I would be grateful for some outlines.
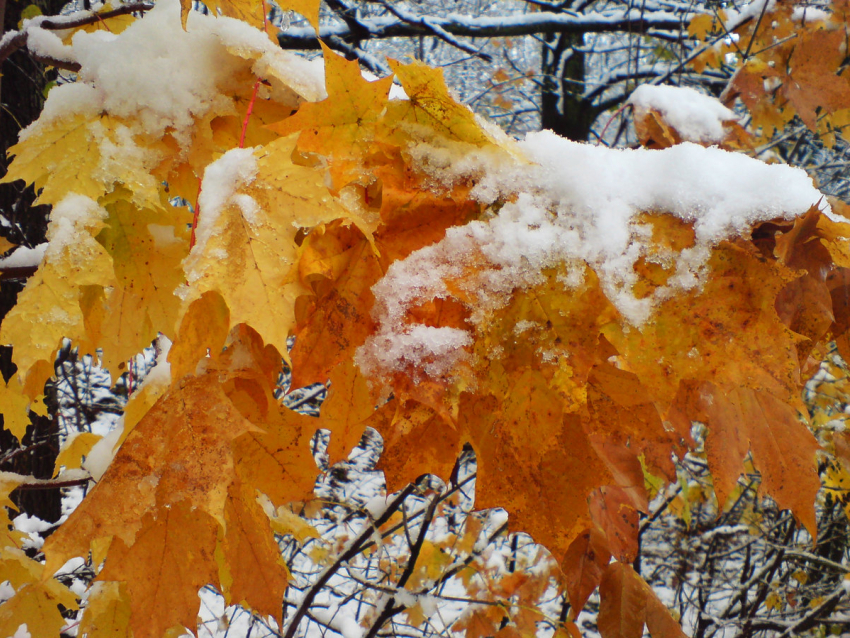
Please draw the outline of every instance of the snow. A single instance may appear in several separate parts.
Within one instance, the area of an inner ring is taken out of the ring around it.
[[[41,28],[33,27],[27,29],[27,46],[32,53],[40,57],[53,59],[59,61],[72,62],[76,61],[72,48],[64,44],[55,31],[51,31]]]
[[[185,262],[187,280],[190,285],[203,276],[203,268],[200,263],[206,252],[207,243],[213,235],[217,221],[222,211],[230,205],[237,205],[249,221],[257,210],[256,202],[247,196],[238,194],[239,189],[253,182],[259,169],[253,148],[236,148],[230,150],[217,160],[206,167],[199,199],[199,213],[195,236],[195,244]]]
[[[54,525],[35,516],[30,516],[26,513],[22,513],[13,519],[13,525],[16,530],[27,534],[27,538],[22,541],[21,549],[41,549],[44,543],[44,539],[41,535],[42,532],[52,529]]]
[[[171,340],[166,335],[159,333],[154,343],[154,347],[156,352],[156,364],[150,369],[142,382],[136,390],[140,391],[146,388],[161,389],[167,388],[171,383],[171,368],[168,357],[172,344]]]
[[[673,12],[660,10],[646,11],[636,7],[624,10],[618,8],[610,11],[590,11],[578,13],[572,11],[554,12],[544,11],[517,13],[512,15],[478,16],[453,13],[427,16],[428,26],[423,26],[418,18],[412,23],[390,14],[358,19],[357,24],[369,38],[382,38],[388,33],[400,36],[424,33],[434,30],[455,36],[484,37],[499,37],[529,35],[546,31],[582,27],[587,31],[600,30],[611,30],[632,21],[651,24],[658,29],[679,29],[682,17]],[[297,44],[316,39],[316,33],[312,26],[288,28],[278,36],[283,47],[298,48]],[[352,37],[351,24],[341,22],[320,25],[319,38],[326,41],[333,38],[348,39]]]
[[[794,21],[809,24],[820,21],[826,21],[830,19],[831,14],[823,9],[818,7],[808,6],[795,6],[792,12],[791,19]]]
[[[710,143],[718,143],[722,141],[726,133],[723,123],[738,119],[734,113],[714,97],[702,94],[690,87],[660,86],[643,84],[632,93],[627,102],[634,107],[636,119],[642,117],[651,109],[660,112],[666,123],[674,128],[684,141]]]
[[[65,249],[83,244],[86,239],[91,240],[91,234],[85,230],[100,221],[105,221],[108,217],[107,211],[90,198],[82,195],[70,193],[54,206],[50,214],[50,222],[47,232],[48,243],[43,255],[48,259],[58,259]]]
[[[4,258],[0,259],[0,269],[24,268],[35,267],[41,263],[48,245],[47,243],[43,243],[31,248],[20,246],[14,250],[11,254]]]
[[[25,27],[32,52],[80,64],[77,82],[56,86],[49,94],[41,118],[20,134],[21,141],[60,119],[81,113],[93,120],[99,112],[125,119],[135,133],[157,137],[170,132],[185,149],[189,145],[193,122],[212,110],[221,113],[234,112],[231,94],[234,80],[250,61],[253,72],[268,80],[277,99],[295,104],[302,99],[317,100],[325,96],[320,62],[304,60],[275,46],[262,32],[239,20],[191,12],[186,31],[181,26],[179,1],[164,0],[118,35],[105,31],[76,31],[69,45],[63,44],[56,34],[40,28],[37,21],[30,21]]]
[[[13,520],[14,527],[19,531],[29,534],[43,532],[53,527],[53,524],[42,520],[35,516],[31,516],[25,513],[22,513]]]
[[[0,582],[0,603],[4,602],[14,596],[15,592],[14,588],[8,580]]]
[[[368,512],[373,520],[380,518],[386,511],[389,505],[389,501],[387,495],[378,495],[367,501],[363,508]]]
[[[757,19],[762,13],[767,14],[774,10],[776,5],[776,0],[755,0],[747,4],[739,11],[734,9],[727,9],[724,25],[726,31],[730,32],[747,21],[753,19]]]
[[[217,18],[208,25],[211,31],[215,33],[228,50],[247,59],[257,58],[251,70],[258,76],[273,79],[278,78],[283,80],[285,85],[294,90],[307,101],[320,101],[327,97],[324,79],[324,64],[321,58],[308,59],[283,51],[259,30],[240,20],[225,19]]]
[[[191,126],[194,118],[213,108],[227,108],[221,103],[227,99],[216,88],[241,66],[221,45],[217,37],[206,29],[191,28],[184,32],[179,19],[179,3],[171,1],[157,3],[144,18],[135,22],[119,35],[103,31],[88,32],[80,31],[73,36],[72,44],[75,55],[81,66],[79,79],[96,87],[104,109],[114,116],[127,118],[138,116],[144,129],[153,135],[162,134],[168,127],[181,131]],[[193,23],[202,22],[201,15],[192,13]]]
[[[472,326],[483,324],[491,313],[507,304],[513,291],[542,282],[542,270],[566,264],[565,290],[582,278],[574,272],[587,264],[597,273],[603,291],[628,324],[639,327],[651,318],[655,306],[673,295],[700,287],[711,248],[724,239],[746,233],[756,223],[776,218],[792,219],[816,204],[829,213],[829,207],[804,171],[784,165],[768,165],[741,154],[685,143],[663,150],[617,150],[573,142],[546,131],[529,134],[519,146],[529,160],[521,163],[502,151],[447,142],[442,146],[421,144],[410,151],[415,160],[440,183],[448,185],[459,180],[473,180],[472,196],[485,205],[506,202],[490,219],[448,229],[443,241],[415,252],[390,266],[385,277],[372,288],[377,301],[372,312],[380,329],[357,350],[357,363],[367,374],[386,375],[415,366],[431,377],[451,374],[469,355],[462,349],[472,341],[467,330],[411,325],[403,320],[409,310],[422,302],[451,296],[445,281],[450,279],[474,300],[470,305]],[[632,266],[642,256],[650,254],[651,228],[638,222],[636,216],[645,211],[664,211],[694,225],[695,246],[662,257],[676,269],[667,284],[640,300],[631,291],[638,278]]]

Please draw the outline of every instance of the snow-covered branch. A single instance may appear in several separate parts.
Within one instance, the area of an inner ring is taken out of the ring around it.
[[[117,8],[99,12],[89,10],[79,12],[66,16],[39,17],[26,21],[20,30],[6,32],[0,40],[0,64],[17,50],[27,47],[35,59],[48,65],[76,72],[81,66],[74,60],[67,59],[64,55],[53,55],[50,47],[57,44],[47,37],[47,32],[66,30],[100,22],[113,17],[151,10],[154,4],[147,2],[136,2],[123,5]],[[61,41],[57,47],[61,49]],[[56,46],[52,48],[58,50]]]
[[[403,20],[395,14],[358,20],[359,27],[355,32],[349,23],[341,22],[321,26],[319,33],[321,39],[337,38],[348,41],[434,35],[436,31],[451,36],[486,38],[561,33],[592,33],[615,32],[644,33],[650,30],[677,30],[691,17],[685,14],[666,11],[643,11],[635,9],[579,14],[572,12],[541,12],[494,17],[451,14],[444,16],[429,16],[426,20],[405,16]],[[277,37],[283,49],[319,49],[319,44],[313,27],[294,27],[282,32]]]

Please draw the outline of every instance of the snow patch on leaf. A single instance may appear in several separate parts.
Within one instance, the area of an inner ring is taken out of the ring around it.
[[[443,241],[415,252],[402,261],[394,263],[373,290],[376,298],[374,314],[380,329],[358,350],[357,361],[367,374],[390,374],[416,365],[430,376],[447,375],[466,355],[461,349],[472,341],[463,330],[412,325],[403,321],[409,311],[424,302],[452,296],[446,283],[449,279],[468,296],[472,325],[480,324],[494,311],[506,305],[513,291],[540,284],[543,270],[560,265],[587,263],[596,273],[605,294],[628,324],[639,327],[651,318],[655,306],[674,295],[700,287],[706,276],[705,268],[713,246],[726,239],[747,234],[754,224],[773,219],[793,219],[823,199],[804,171],[784,165],[769,165],[742,155],[686,143],[662,150],[616,150],[572,142],[547,131],[529,134],[519,146],[530,161],[522,164],[504,153],[457,144],[440,146],[421,144],[410,151],[421,167],[445,186],[461,180],[474,180],[472,196],[497,210],[490,219],[449,229]],[[647,297],[637,298],[632,290],[639,278],[634,268],[639,258],[653,255],[653,230],[637,216],[662,210],[694,227],[695,245],[663,256],[676,267],[670,279]],[[571,288],[569,278],[561,278],[565,290]]]
[[[242,149],[237,148],[229,151],[205,169],[199,201],[199,213],[195,234],[196,242],[186,260],[185,267],[189,284],[203,276],[199,263],[205,251],[208,242],[213,235],[216,223],[221,213],[227,206],[234,205],[238,206],[248,220],[256,213],[257,205],[253,199],[246,195],[238,193],[239,189],[253,182],[257,174],[258,167],[253,148]]]

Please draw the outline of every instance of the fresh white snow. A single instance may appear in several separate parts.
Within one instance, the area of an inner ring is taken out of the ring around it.
[[[674,128],[684,141],[708,143],[720,143],[726,135],[724,123],[736,120],[737,116],[714,97],[702,94],[690,87],[660,86],[643,84],[632,93],[627,102],[633,106],[636,119],[642,118],[650,109],[660,112],[665,122]]]
[[[446,280],[459,281],[466,272],[463,287],[475,301],[471,306],[473,326],[507,303],[513,291],[542,282],[542,270],[566,264],[565,290],[580,283],[584,262],[597,273],[604,293],[629,324],[639,327],[651,318],[655,306],[672,295],[699,287],[712,246],[725,239],[745,233],[756,223],[776,218],[793,219],[818,203],[828,213],[829,207],[804,171],[784,165],[770,165],[737,153],[685,143],[663,150],[617,150],[573,142],[546,131],[530,134],[519,145],[529,161],[521,162],[504,152],[450,143],[440,146],[421,144],[410,151],[420,166],[445,186],[462,179],[475,181],[472,196],[484,204],[504,203],[490,219],[448,229],[444,240],[391,265],[385,277],[372,288],[377,300],[373,312],[380,329],[357,350],[357,363],[369,374],[387,375],[416,365],[429,376],[449,375],[468,354],[462,348],[471,343],[471,332],[455,328],[436,328],[404,322],[407,312],[418,303],[450,296]],[[650,296],[639,300],[631,291],[638,278],[633,266],[640,257],[648,254],[651,229],[637,220],[639,213],[661,211],[693,224],[695,246],[663,257],[676,267],[673,276]],[[475,277],[468,275],[473,264],[479,271]]]

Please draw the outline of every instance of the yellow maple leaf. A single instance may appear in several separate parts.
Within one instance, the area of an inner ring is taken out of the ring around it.
[[[95,444],[103,438],[102,436],[88,432],[80,432],[68,436],[61,449],[55,461],[54,478],[58,475],[62,466],[68,469],[76,469],[81,467],[83,457],[87,455]]]
[[[230,324],[230,316],[229,309],[221,295],[216,292],[210,291],[203,294],[191,303],[187,311],[183,316],[177,338],[169,351],[168,360],[171,367],[171,375],[173,379],[180,379],[186,375],[195,373],[197,364],[208,355],[213,358],[217,358],[228,336]]]
[[[318,427],[328,430],[332,433],[328,449],[329,464],[333,464],[345,459],[351,451],[361,440],[365,427],[365,423],[375,410],[376,398],[366,379],[351,359],[340,364],[330,375],[330,383],[328,395],[321,407]]]
[[[103,113],[95,121],[85,114],[77,114],[55,120],[39,126],[10,149],[9,153],[15,156],[7,173],[0,182],[5,183],[20,179],[32,184],[40,193],[36,203],[57,204],[70,192],[96,200],[102,195],[111,191],[115,184],[124,184],[133,194],[134,201],[140,204],[156,205],[159,201],[159,185],[148,169],[155,164],[157,155],[153,149],[138,145],[133,130],[122,120]],[[140,154],[145,158],[144,162],[139,161]],[[127,152],[131,147],[135,152]]]
[[[3,416],[3,428],[8,431],[18,440],[22,440],[30,423],[29,414],[31,399],[23,393],[23,388],[17,375],[13,375],[7,384],[0,382],[0,412]]]
[[[100,581],[92,584],[87,596],[86,606],[79,627],[80,634],[93,638],[125,638],[130,622],[131,609],[126,584],[112,581]]]
[[[83,286],[108,286],[114,282],[113,262],[104,249],[93,237],[103,226],[106,212],[91,199],[77,195],[69,195],[54,207],[48,229],[49,246],[39,268],[19,296],[17,305],[6,315],[0,328],[0,342],[14,345],[13,360],[18,367],[18,376],[23,379],[38,361],[52,362],[54,353],[64,338],[81,341],[86,335],[81,300]]]
[[[125,361],[150,344],[159,332],[173,336],[181,302],[174,292],[184,281],[180,266],[182,260],[188,252],[187,212],[181,208],[138,208],[129,202],[129,192],[119,188],[115,193],[103,199],[108,214],[104,228],[97,234],[97,240],[112,258],[115,283],[105,289],[101,286],[88,286],[83,289],[81,307],[83,311],[87,340],[81,344],[83,351],[103,350],[102,365],[115,373],[123,369]]]
[[[216,520],[201,509],[196,509],[184,500],[147,514],[139,521],[140,530],[133,543],[128,546],[122,538],[116,538],[109,550],[105,566],[97,581],[121,581],[126,583],[130,606],[130,627],[135,638],[159,638],[174,625],[196,627],[199,606],[198,589],[217,580],[217,571],[214,556],[217,528]]]
[[[30,558],[20,549],[13,547],[0,548],[0,572],[15,590],[15,594],[0,605],[0,635],[13,636],[21,624],[26,624],[31,636],[56,636],[65,624],[65,620],[57,606],[61,605],[66,609],[78,609],[77,597],[65,586],[45,573],[44,565]]]
[[[313,226],[343,216],[344,211],[332,198],[319,171],[294,164],[291,159],[295,139],[283,138],[256,151],[237,149],[222,158],[220,165],[207,168],[206,180],[226,179],[217,171],[237,162],[250,171],[224,201],[201,198],[201,217],[197,231],[198,241],[184,264],[190,289],[184,307],[206,292],[217,291],[229,306],[231,327],[245,322],[258,331],[265,341],[284,353],[288,352],[286,341],[294,321],[294,301],[302,290],[294,269],[299,252],[295,241],[299,228]]]
[[[356,61],[348,61],[335,53],[322,43],[325,66],[325,76],[328,98],[320,102],[302,104],[296,114],[268,127],[284,136],[300,130],[297,147],[301,151],[323,155],[330,158],[330,168],[335,188],[339,190],[349,182],[365,176],[361,165],[374,138],[376,124],[385,107],[392,77],[370,82],[363,78],[359,65]]]
[[[477,116],[467,107],[459,103],[451,94],[445,82],[442,69],[432,67],[417,61],[406,65],[390,59],[389,63],[409,99],[393,101],[387,105],[387,112],[382,121],[387,133],[381,137],[399,144],[415,129],[415,136],[427,136],[436,133],[450,139],[477,145],[495,144],[516,153],[512,142],[494,129],[485,130]]]
[[[239,415],[214,378],[204,376],[191,379],[167,393],[128,435],[102,479],[64,525],[52,535],[45,547],[48,569],[57,569],[71,557],[87,555],[91,541],[116,535],[130,546],[141,527],[143,516],[159,507],[165,507],[185,500],[223,525],[225,502],[234,471],[231,442],[242,434],[258,429]],[[124,502],[120,495],[130,491],[135,495],[131,502]]]
[[[280,550],[271,533],[270,521],[256,500],[256,492],[240,483],[233,483],[225,511],[226,532],[217,559],[226,604],[243,604],[266,616],[271,616],[281,623],[282,603],[288,581],[288,570],[280,554]]]

